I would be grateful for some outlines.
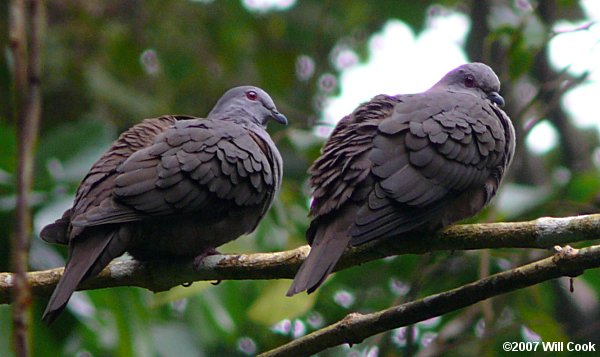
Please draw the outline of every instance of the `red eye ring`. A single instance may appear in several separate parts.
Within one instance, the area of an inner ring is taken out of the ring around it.
[[[475,86],[475,80],[473,76],[471,75],[467,75],[465,78],[464,83],[466,87],[471,88]]]
[[[246,96],[249,100],[253,101],[256,101],[258,98],[258,96],[256,92],[251,90],[246,92]]]

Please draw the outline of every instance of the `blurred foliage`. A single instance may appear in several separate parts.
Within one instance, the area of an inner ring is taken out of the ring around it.
[[[298,1],[284,9],[253,9],[244,5],[261,1],[93,1],[48,1],[43,84],[43,126],[38,147],[34,198],[36,231],[67,209],[80,179],[119,132],[147,117],[170,113],[205,115],[217,99],[228,87],[250,83],[265,88],[292,123],[288,128],[269,128],[285,159],[285,184],[275,205],[255,233],[223,247],[224,252],[277,251],[303,245],[309,196],[305,171],[317,156],[323,141],[310,131],[321,115],[324,99],[337,93],[337,85],[324,87],[322,79],[340,75],[331,58],[340,47],[352,49],[362,61],[368,59],[367,40],[390,19],[401,19],[418,32],[426,26],[428,17],[442,6],[470,15],[473,28],[486,28],[486,32],[471,33],[467,47],[482,49],[482,60],[492,60],[509,92],[525,80],[541,86],[535,71],[557,19],[579,20],[583,16],[577,1],[548,1],[554,8],[555,18],[523,1],[440,2],[420,1]],[[34,356],[80,355],[83,351],[95,356],[244,356],[267,350],[339,319],[351,311],[370,312],[479,279],[483,259],[480,251],[396,257],[370,263],[335,274],[314,296],[301,295],[292,299],[283,296],[289,281],[225,281],[216,286],[204,282],[158,294],[135,288],[108,289],[75,294],[63,316],[49,329],[38,320],[47,301],[34,301]],[[600,342],[598,333],[600,274],[593,270],[576,279],[574,293],[569,293],[563,281],[546,283],[497,298],[485,306],[466,309],[410,327],[381,334],[351,348],[342,345],[321,355],[375,355],[390,356],[398,354],[500,355],[503,341],[525,341],[538,335],[545,341]],[[515,186],[534,194],[524,211],[488,210],[474,220],[528,219],[546,215],[571,215],[598,211],[600,186],[597,169],[574,170],[559,148],[541,157],[526,152],[521,141],[514,174],[506,185],[508,201],[516,199]],[[0,236],[6,248],[12,230],[16,139],[12,115],[9,56],[0,57]],[[527,262],[548,253],[511,249],[490,251],[490,274]],[[34,237],[31,256],[32,270],[64,264],[65,248],[48,246]],[[0,356],[11,356],[9,306],[0,306]],[[598,146],[596,135],[586,135],[575,141],[590,148],[584,160],[592,162],[592,150]],[[0,33],[7,34],[8,2],[0,2]],[[8,270],[9,250],[0,248],[0,269]],[[0,38],[4,53],[8,53],[7,35]],[[513,118],[519,131],[526,118]],[[510,109],[515,111],[527,103],[519,103]],[[542,191],[531,182],[541,182]],[[504,95],[517,101],[518,95]]]

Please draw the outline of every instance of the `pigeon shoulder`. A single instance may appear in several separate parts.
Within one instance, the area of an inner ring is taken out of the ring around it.
[[[83,213],[92,206],[97,205],[104,200],[112,195],[117,167],[127,160],[131,155],[140,150],[153,144],[157,136],[161,134],[180,120],[185,120],[193,118],[189,116],[166,115],[159,117],[146,119],[125,131],[115,140],[111,146],[93,165],[82,181],[77,191],[71,214],[73,218]]]
[[[321,151],[321,155],[311,166],[308,171],[310,175],[310,184],[313,189],[313,202],[311,206],[311,216],[316,217],[328,214],[340,208],[353,196],[360,185],[368,176],[371,168],[371,164],[368,155],[373,145],[373,139],[377,133],[377,129],[381,122],[393,114],[395,106],[400,102],[399,96],[378,95],[356,108],[353,113],[342,118],[335,128]]]

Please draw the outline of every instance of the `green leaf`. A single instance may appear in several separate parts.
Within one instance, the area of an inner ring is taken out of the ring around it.
[[[0,305],[0,325],[4,327],[1,334],[0,332],[0,355],[5,356],[14,356],[14,353],[11,348],[12,340],[11,338],[12,334],[12,327],[11,310],[10,305]]]
[[[211,283],[206,281],[199,282],[195,282],[191,285],[187,287],[182,286],[178,286],[171,289],[165,292],[161,292],[154,295],[154,297],[150,303],[150,307],[156,307],[170,303],[170,302],[198,295],[201,292],[208,288],[212,287]]]
[[[17,154],[16,143],[16,132],[14,127],[4,122],[0,121],[0,169],[6,171],[10,173],[15,172],[16,158]]]
[[[592,201],[600,190],[600,182],[599,177],[597,172],[590,172],[577,175],[569,183],[566,197],[571,200],[579,202],[585,202]]]
[[[157,111],[157,104],[155,100],[144,93],[135,89],[120,81],[105,69],[99,65],[93,65],[88,68],[85,74],[91,91],[101,99],[137,117],[148,117],[154,115]]]
[[[554,312],[554,295],[551,286],[552,282],[546,282],[546,283],[528,288],[526,290],[518,292],[518,302],[516,306],[521,320],[526,326],[539,335],[543,341],[565,341],[569,340],[556,317],[552,315]]]
[[[36,159],[36,188],[51,189],[54,185],[56,180],[71,182],[79,182],[87,172],[91,166],[109,146],[111,141],[115,139],[116,135],[106,123],[99,120],[88,120],[84,119],[61,125],[43,134],[39,143]],[[52,177],[47,167],[54,160],[58,160],[63,166],[63,170],[58,177]]]
[[[316,300],[317,294],[298,294],[290,298],[285,296],[291,282],[288,280],[274,280],[265,285],[264,291],[253,304],[248,311],[248,317],[254,321],[266,325],[271,325],[285,318],[293,318],[307,313],[313,306]]]

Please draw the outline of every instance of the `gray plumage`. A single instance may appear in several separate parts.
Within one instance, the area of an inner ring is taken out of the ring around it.
[[[411,230],[433,230],[473,215],[481,210],[495,194],[512,159],[515,145],[515,134],[510,120],[500,108],[505,102],[499,94],[500,82],[490,67],[480,63],[470,63],[452,70],[430,89],[422,93],[392,96],[380,95],[363,104],[339,122],[322,150],[322,154],[309,169],[313,198],[310,213],[312,221],[306,235],[312,250],[298,272],[288,292],[288,297],[304,290],[312,292],[326,279],[348,245],[358,245],[372,240],[396,236]]]
[[[196,257],[240,236],[253,231],[270,206],[281,185],[282,173],[282,158],[265,129],[270,118],[285,125],[288,121],[277,109],[267,93],[254,86],[235,87],[226,92],[205,119],[188,116],[165,116],[145,120],[121,134],[111,147],[93,166],[78,188],[73,206],[59,219],[42,230],[41,237],[49,243],[69,244],[69,254],[64,273],[55,289],[42,318],[48,325],[58,316],[81,281],[98,274],[111,260],[127,251],[135,258],[139,260],[185,258]]]

